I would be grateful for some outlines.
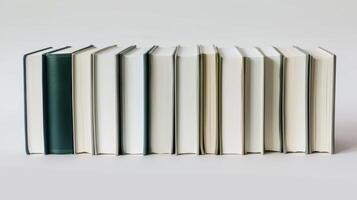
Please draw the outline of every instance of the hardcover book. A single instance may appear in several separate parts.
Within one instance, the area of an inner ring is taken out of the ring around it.
[[[277,48],[284,55],[282,93],[283,97],[282,102],[282,112],[283,134],[283,148],[285,153],[294,152],[302,152],[309,153],[309,141],[308,118],[308,113],[309,87],[308,83],[309,77],[309,70],[310,56],[306,53],[295,47],[290,47],[286,48]]]
[[[220,95],[220,119],[221,149],[221,154],[244,154],[244,70],[244,60],[242,55],[236,47],[219,48],[221,76]]]
[[[282,152],[282,134],[281,109],[282,97],[281,93],[282,81],[282,72],[283,56],[273,47],[262,47],[264,48],[259,48],[264,55],[265,81],[264,80],[265,93],[264,102],[265,100],[264,113],[264,147],[265,151]]]
[[[142,47],[133,49],[124,54],[120,54],[119,60],[120,64],[120,108],[121,112],[120,121],[121,126],[120,137],[121,145],[120,150],[120,154],[147,154],[148,120],[148,87],[148,54],[152,47]]]
[[[264,67],[264,57],[262,53],[256,48],[240,48],[241,53],[244,57],[245,69],[244,96],[245,109],[244,114],[245,118],[244,131],[245,142],[244,145],[245,153],[264,153],[264,77],[265,72]]]
[[[74,151],[76,153],[86,153],[93,154],[94,152],[93,138],[94,132],[93,105],[93,72],[92,61],[91,57],[94,52],[99,50],[93,46],[93,47],[84,49],[84,50],[73,53],[72,58],[72,87],[73,117]]]
[[[175,153],[174,120],[174,107],[175,103],[174,92],[174,56],[176,49],[175,47],[155,47],[149,54],[149,135],[148,139],[149,147],[149,153],[158,154],[170,154]]]
[[[199,154],[199,145],[200,113],[199,115],[200,107],[200,73],[199,50],[197,46],[179,46],[176,54],[175,77],[175,96],[176,100],[175,119],[176,147],[176,154]]]
[[[45,152],[44,143],[43,104],[43,84],[42,80],[43,64],[43,55],[53,50],[52,46],[47,48],[43,49],[26,54],[23,58],[24,85],[24,95],[25,117],[25,130],[26,154],[42,154]]]
[[[309,132],[311,149],[310,147],[310,153],[321,152],[334,154],[335,116],[335,87],[336,65],[336,56],[330,52],[320,47],[319,48],[306,50],[312,57],[311,62],[309,88]]]
[[[200,154],[219,154],[219,114],[219,69],[218,60],[219,58],[217,48],[211,45],[207,45],[205,46],[200,46],[200,50],[201,74],[202,74],[201,85],[202,85],[201,92],[202,97],[201,100],[202,107],[201,108],[202,122],[200,134]]]

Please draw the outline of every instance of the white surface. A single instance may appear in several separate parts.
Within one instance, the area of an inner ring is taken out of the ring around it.
[[[150,54],[150,75],[149,79],[150,83],[149,104],[150,109],[149,116],[150,129],[149,132],[149,145],[151,153],[171,153],[173,148],[174,126],[174,78],[174,64],[173,57],[175,48],[171,47],[159,47]]]
[[[356,198],[357,166],[357,127],[356,58],[357,30],[355,23],[357,17],[355,1],[349,0],[334,1],[330,0],[302,1],[282,0],[225,0],[219,1],[197,0],[166,1],[162,0],[142,1],[87,1],[81,0],[47,1],[43,0],[25,1],[17,0],[7,1],[0,1],[0,89],[1,93],[0,116],[0,198],[5,199],[52,199],[151,199],[215,199],[294,199],[352,199]],[[51,45],[60,46],[72,44],[78,47],[89,43],[103,46],[115,43],[137,43],[142,45],[161,44],[173,45],[180,44],[213,43],[218,45],[261,46],[274,45],[284,47],[294,44],[304,47],[322,46],[337,54],[336,139],[337,154],[331,156],[324,154],[316,154],[307,156],[300,154],[276,154],[237,156],[135,156],[115,157],[29,156],[24,156],[24,149],[22,57],[25,53]]]
[[[245,78],[244,88],[245,86],[244,96],[245,100],[244,101],[245,106],[244,110],[245,114],[244,124],[245,136],[244,134],[245,141],[245,145],[244,143],[246,153],[264,153],[264,143],[263,145],[264,137],[264,77],[265,73],[264,66],[264,59],[263,55],[255,48],[241,48],[240,50],[246,59],[245,66]]]
[[[146,132],[144,125],[145,125],[145,110],[144,106],[145,102],[144,89],[144,70],[146,66],[144,64],[144,54],[148,52],[151,48],[136,48],[136,49],[123,56],[122,67],[120,70],[122,71],[122,83],[121,87],[124,95],[122,96],[123,100],[122,112],[123,116],[122,121],[122,136],[123,152],[129,154],[143,154],[144,146],[144,136]]]
[[[199,54],[197,45],[190,47],[180,47],[177,52],[176,79],[176,92],[177,118],[176,122],[177,140],[177,150],[179,154],[192,153],[199,153],[199,83]]]
[[[221,94],[222,94],[221,113],[222,118],[221,122],[222,154],[244,154],[244,85],[244,61],[242,56],[236,47],[227,48],[220,48],[219,51],[222,61],[222,66],[221,70],[222,76],[221,81],[222,79]]]
[[[73,129],[75,148],[74,152],[79,153],[93,153],[93,124],[94,124],[92,104],[93,103],[92,96],[93,87],[92,84],[92,72],[93,70],[91,65],[92,61],[92,54],[99,49],[93,48],[72,55],[72,79],[73,119]]]

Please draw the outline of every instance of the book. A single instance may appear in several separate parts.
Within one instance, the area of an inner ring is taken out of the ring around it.
[[[202,87],[201,96],[202,94],[201,102],[202,106],[201,110],[202,120],[202,127],[200,133],[200,154],[219,154],[219,121],[219,79],[218,52],[216,47],[211,45],[200,45],[200,52],[201,72],[202,76],[201,83]]]
[[[119,96],[120,92],[119,81],[119,61],[118,63],[119,54],[128,51],[134,47],[122,47],[114,45],[98,50],[92,54],[92,60],[94,73],[93,77],[93,87],[94,91],[93,95],[94,115],[94,154],[98,155],[105,154],[119,155],[119,134],[120,124],[119,114],[121,111],[119,109]]]
[[[199,115],[200,107],[200,71],[199,50],[197,46],[179,46],[176,53],[175,78],[175,93],[176,103],[175,116],[176,124],[175,122],[176,144],[176,154],[199,154],[199,141],[200,119],[200,113]]]
[[[73,141],[72,94],[72,53],[87,48],[91,48],[91,46],[80,49],[71,47],[58,51],[47,53],[45,57],[45,64],[43,70],[43,100],[44,118],[45,152],[47,154],[73,154],[74,151],[73,146]]]
[[[236,47],[226,47],[224,48],[219,48],[220,62],[221,77],[220,96],[221,100],[220,107],[220,114],[221,128],[220,132],[221,136],[221,154],[244,154],[244,60],[242,55]]]
[[[45,150],[44,143],[43,104],[43,84],[42,80],[43,62],[43,55],[54,50],[51,46],[47,48],[41,49],[24,55],[23,59],[24,87],[24,93],[25,127],[25,136],[26,154],[44,154]]]
[[[246,154],[272,152],[297,153],[326,153],[333,154],[335,150],[335,119],[336,55],[321,47],[303,49],[296,46],[284,48],[268,47],[240,48],[235,46],[217,47],[213,45],[163,47],[109,46],[101,49],[91,45],[83,48],[65,47],[57,49],[49,47],[23,55],[24,95],[25,149],[27,154],[84,154],[107,155],[188,154]]]
[[[309,143],[308,120],[308,107],[309,91],[308,87],[309,73],[309,68],[310,56],[299,49],[294,47],[290,47],[286,48],[277,48],[284,57],[283,66],[282,105],[283,141],[283,148],[285,153],[294,152],[302,152],[309,153]]]
[[[74,153],[86,153],[93,154],[94,152],[93,138],[94,132],[93,105],[93,79],[92,54],[99,49],[94,47],[89,48],[73,53],[72,58],[72,85],[73,119],[74,149]]]
[[[158,154],[170,154],[175,153],[174,121],[174,107],[175,103],[174,92],[174,56],[176,49],[175,47],[155,47],[149,54],[149,126],[149,135],[148,139],[149,149],[149,153]]]
[[[332,154],[334,153],[335,122],[335,96],[336,56],[332,53],[320,47],[313,49],[306,49],[307,53],[311,55],[309,89],[309,132],[311,149],[310,147],[310,153],[320,152],[324,152]]]
[[[283,56],[273,47],[264,47],[258,49],[264,54],[265,82],[265,88],[264,125],[264,147],[265,151],[282,152],[282,134],[281,111],[281,101],[282,97],[281,93],[282,79],[282,72]]]
[[[121,123],[120,139],[121,143],[120,154],[147,154],[148,123],[148,107],[147,103],[148,99],[148,92],[147,88],[148,82],[148,53],[152,47],[142,47],[133,49],[124,54],[120,55],[120,92],[121,90],[120,97]]]
[[[264,153],[264,76],[265,72],[264,67],[264,57],[262,53],[256,48],[239,48],[244,58],[245,69],[244,96],[245,109],[244,112],[245,119],[244,124],[244,135],[245,139],[244,144],[245,153]]]

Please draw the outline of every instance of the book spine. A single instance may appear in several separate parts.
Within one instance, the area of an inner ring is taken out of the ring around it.
[[[223,72],[222,67],[223,59],[217,50],[216,56],[217,62],[217,92],[217,110],[218,120],[217,125],[218,123],[217,130],[217,146],[216,155],[223,154],[222,129],[222,76]]]
[[[118,133],[118,146],[117,155],[123,155],[124,153],[123,144],[124,146],[123,139],[123,122],[124,124],[123,117],[123,107],[124,109],[123,103],[124,99],[123,94],[123,69],[124,65],[122,64],[124,59],[124,54],[121,54],[121,53],[117,55],[117,68],[118,66],[117,74],[118,80],[117,79],[117,84],[118,104],[118,112],[119,110],[118,119],[119,128]]]
[[[279,131],[279,135],[280,141],[279,139],[280,145],[280,152],[283,153],[284,151],[284,147],[283,149],[284,144],[283,128],[283,114],[282,116],[283,108],[283,73],[284,61],[284,57],[279,51],[280,55],[280,60],[279,77],[279,90],[280,88],[279,95]]]
[[[311,121],[310,113],[312,112],[311,107],[311,99],[312,92],[311,88],[312,80],[312,57],[308,54],[306,55],[307,59],[307,63],[306,68],[307,66],[306,72],[307,70],[306,78],[307,96],[306,94],[307,108],[306,112],[307,118],[306,116],[307,120],[306,141],[306,147],[305,152],[306,154],[310,154],[312,153],[311,132]]]
[[[198,146],[199,146],[198,150],[198,154],[201,155],[205,153],[204,148],[204,137],[203,139],[204,131],[204,102],[204,90],[205,80],[204,82],[205,76],[205,72],[203,64],[204,56],[204,55],[202,52],[202,48],[203,47],[199,46],[199,80],[199,94],[199,119],[200,122],[199,127],[199,141]]]
[[[179,155],[180,151],[178,143],[179,143],[179,129],[178,125],[179,121],[179,110],[178,112],[179,104],[179,100],[177,99],[175,99],[179,97],[178,91],[179,91],[178,85],[179,87],[179,78],[180,80],[178,68],[179,68],[179,61],[180,57],[177,52],[180,48],[180,46],[178,46],[177,49],[178,49],[174,55],[174,97],[175,101],[174,106],[174,137],[176,142],[175,143],[175,149],[176,155]]]
[[[288,58],[284,57],[282,63],[282,67],[281,74],[282,72],[281,84],[282,82],[281,89],[281,96],[282,94],[281,101],[281,121],[282,139],[282,147],[283,153],[287,153],[286,136],[286,114],[286,110],[285,106],[286,102],[286,63],[287,59]]]
[[[28,127],[27,110],[27,94],[26,87],[27,89],[26,81],[27,83],[26,74],[26,59],[28,55],[27,53],[23,58],[23,78],[24,86],[23,84],[24,92],[24,119],[25,137],[25,148],[26,154],[30,154],[29,150],[28,141]]]
[[[263,56],[262,63],[263,61],[262,74],[262,94],[262,114],[262,131],[263,129],[261,136],[261,148],[260,153],[263,154],[265,153],[265,123],[266,125],[265,118],[266,112],[265,105],[266,91],[265,87],[266,83],[266,68],[265,70],[266,62],[266,57],[260,48],[256,47],[254,48]]]
[[[44,100],[45,134],[45,154],[74,154],[73,141],[73,127],[72,104],[72,59],[71,54],[50,54],[45,56],[45,63],[43,75],[44,87],[43,96]]]
[[[333,105],[332,112],[332,126],[331,143],[331,152],[329,153],[334,154],[335,152],[335,108],[336,90],[336,66],[337,60],[336,55],[333,54],[333,94],[332,101],[333,99],[332,107]]]
[[[177,95],[176,92],[176,71],[177,59],[176,57],[178,50],[179,47],[176,47],[172,58],[173,66],[173,81],[172,86],[173,84],[173,94],[172,92],[173,98],[173,130],[172,145],[171,154],[176,154],[177,152],[176,144],[177,142],[177,134],[176,125],[177,121],[176,111],[177,113],[176,104],[177,103],[176,100]]]

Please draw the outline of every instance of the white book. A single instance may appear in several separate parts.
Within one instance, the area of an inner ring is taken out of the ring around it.
[[[310,88],[310,101],[309,99],[310,108],[309,112],[310,128],[309,132],[310,136],[311,152],[321,152],[334,153],[334,135],[335,91],[336,56],[333,54],[321,48],[317,48],[306,50],[312,57],[311,65]]]
[[[174,152],[174,59],[175,47],[158,47],[152,51],[149,56],[150,75],[149,80],[149,114],[149,153],[165,153],[169,154]]]
[[[199,114],[200,96],[199,98],[200,92],[199,55],[199,50],[197,46],[191,47],[179,47],[176,54],[176,75],[175,82],[176,100],[176,125],[176,132],[177,154],[199,154],[199,132],[200,118]]]
[[[127,48],[122,47],[112,46],[97,51],[93,55],[94,81],[93,79],[94,89],[93,99],[94,107],[94,112],[95,126],[94,131],[95,139],[94,137],[95,154],[119,154],[119,136],[118,138],[119,130],[119,104],[118,83],[119,79],[118,74],[118,54]]]
[[[264,55],[265,63],[264,61],[265,69],[265,107],[264,131],[264,135],[265,151],[282,151],[282,134],[281,127],[282,129],[281,116],[281,92],[282,68],[283,56],[273,47],[264,47],[260,49]]]
[[[304,152],[308,153],[308,72],[309,74],[308,65],[308,55],[298,49],[293,47],[277,49],[284,55],[283,78],[283,99],[282,106],[283,104],[282,112],[283,124],[284,152]]]
[[[121,148],[123,154],[145,154],[144,150],[147,131],[147,108],[146,104],[147,98],[147,93],[146,89],[147,83],[147,73],[148,67],[146,61],[146,56],[151,48],[136,48],[122,56],[121,63],[121,81],[122,111],[121,109],[122,117],[122,131],[121,142],[122,146]]]
[[[28,54],[24,56],[24,79],[25,84],[24,88],[25,92],[25,122],[26,126],[25,128],[27,145],[26,152],[29,154],[44,154],[44,135],[43,96],[43,60],[42,55],[54,50],[52,48],[48,48]]]
[[[202,66],[202,85],[203,95],[202,99],[203,109],[202,113],[203,117],[203,129],[201,135],[201,153],[206,154],[219,154],[219,133],[218,129],[219,113],[218,109],[219,95],[218,89],[219,85],[218,78],[219,73],[217,48],[211,45],[207,45],[205,46],[200,46],[201,62]]]
[[[245,132],[245,153],[264,153],[264,57],[262,53],[256,48],[239,48],[244,57],[245,61],[245,89],[244,93],[245,99],[245,122],[244,126]]]
[[[94,47],[82,51],[76,52],[72,54],[72,82],[73,121],[74,147],[74,153],[87,153],[94,154],[93,141],[94,128],[93,111],[93,98],[92,100],[93,92],[93,81],[92,54],[96,51],[98,51],[98,49]]]
[[[244,60],[242,55],[236,47],[227,47],[225,48],[221,48],[219,49],[221,68],[221,138],[221,148],[222,154],[244,154]]]

